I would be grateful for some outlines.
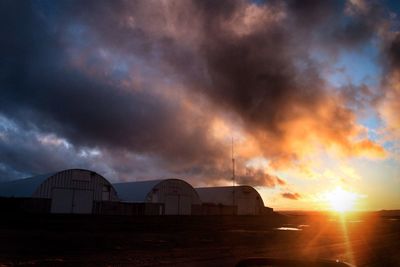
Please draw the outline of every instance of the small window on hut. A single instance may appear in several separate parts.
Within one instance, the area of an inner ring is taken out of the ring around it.
[[[109,185],[103,185],[102,195],[102,199],[103,201],[110,200],[110,198],[111,186]]]

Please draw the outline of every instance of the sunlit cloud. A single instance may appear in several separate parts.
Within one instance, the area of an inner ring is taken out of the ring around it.
[[[297,193],[294,193],[286,192],[281,194],[282,196],[282,197],[293,200],[297,200],[297,199],[301,198],[301,195]]]
[[[55,146],[59,146],[61,145],[68,149],[69,148],[72,146],[68,141],[53,134],[39,134],[37,137],[38,140],[41,144],[46,145]]]
[[[267,1],[260,3],[239,0],[235,1],[118,1],[80,4],[79,8],[59,2],[49,3],[13,3],[9,9],[1,12],[5,22],[12,31],[0,46],[2,56],[0,85],[3,89],[0,94],[0,163],[5,174],[34,174],[52,168],[65,168],[71,165],[97,168],[113,179],[126,181],[170,176],[182,177],[197,185],[231,185],[233,155],[238,183],[245,183],[270,192],[277,200],[304,205],[312,201],[310,195],[333,187],[368,182],[351,162],[355,159],[368,162],[388,162],[399,157],[399,45],[396,17],[388,16],[385,4],[359,0],[341,2],[329,1],[310,3]],[[379,125],[369,125],[364,121],[377,117]],[[34,159],[34,151],[40,151],[40,156]],[[61,11],[53,16],[53,8]]]

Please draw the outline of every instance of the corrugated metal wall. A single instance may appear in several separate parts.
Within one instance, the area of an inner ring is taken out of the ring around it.
[[[200,204],[200,199],[196,191],[190,185],[183,181],[176,179],[168,179],[159,184],[153,188],[152,192],[149,192],[146,198],[146,202],[165,202],[165,197],[168,195],[176,195],[185,196],[190,198],[192,204]]]
[[[192,186],[181,180],[175,179],[168,179],[162,182],[161,182],[154,187],[151,192],[149,192],[146,198],[146,201],[152,203],[164,203],[164,215],[188,215],[192,214],[192,204],[200,204],[200,199],[197,193]]]
[[[262,199],[258,192],[254,188],[250,186],[241,185],[233,187],[232,186],[216,187],[212,187],[196,188],[197,193],[198,192],[203,203],[204,212],[205,214],[210,213],[227,213],[228,211],[225,212],[225,208],[222,212],[216,207],[211,205],[212,204],[217,205],[221,205],[226,207],[231,206],[236,206],[236,215],[259,215],[263,213],[264,204]],[[204,204],[210,204],[210,205],[206,205]]]
[[[52,198],[52,191],[57,188],[83,190],[93,191],[93,199],[96,201],[108,200],[113,201],[118,201],[117,195],[114,189],[110,183],[105,179],[101,176],[94,172],[83,170],[72,169],[60,172],[52,176],[42,183],[40,187],[36,191],[33,196],[37,198]]]

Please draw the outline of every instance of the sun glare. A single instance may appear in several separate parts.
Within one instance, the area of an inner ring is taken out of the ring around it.
[[[338,187],[334,190],[326,193],[325,195],[326,199],[332,210],[339,212],[344,212],[353,210],[356,201],[359,197],[358,194],[346,191],[339,187]]]

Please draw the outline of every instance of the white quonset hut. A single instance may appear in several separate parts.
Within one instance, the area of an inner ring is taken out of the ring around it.
[[[179,179],[165,179],[161,180],[154,180],[118,183],[112,184],[116,190],[121,201],[129,202],[152,203],[161,203],[164,207],[164,211],[160,211],[159,214],[172,215],[188,215],[192,214],[192,206],[201,204],[200,199],[197,193],[191,185],[184,181]]]
[[[103,177],[95,172],[81,169],[70,169],[62,171],[3,183],[0,184],[0,197],[7,198],[32,198],[51,199],[50,210],[51,213],[66,213],[89,214],[93,212],[94,201],[118,201],[116,192],[112,185]]]
[[[250,186],[240,185],[242,186],[211,187],[195,188],[200,197],[203,204],[211,204],[229,206],[237,206],[237,215],[261,215],[264,209],[264,204],[262,198],[255,188]]]

